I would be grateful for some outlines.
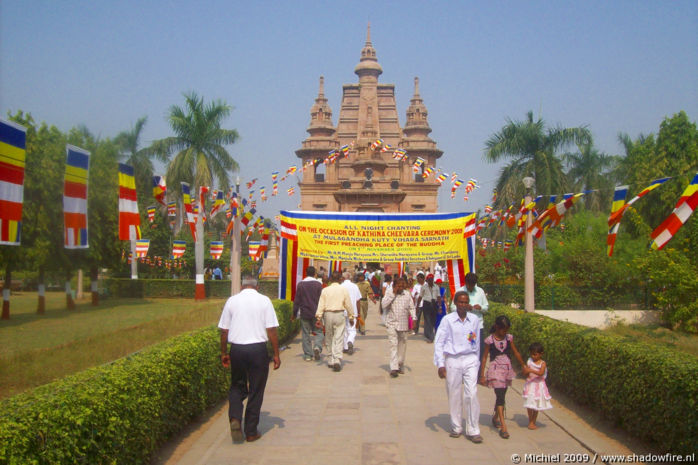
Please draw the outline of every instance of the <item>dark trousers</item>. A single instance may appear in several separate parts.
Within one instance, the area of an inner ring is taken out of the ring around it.
[[[230,350],[231,384],[229,392],[229,420],[236,419],[243,421],[243,402],[247,397],[247,404],[244,417],[244,432],[248,436],[257,434],[257,430],[264,393],[269,371],[269,356],[267,350],[266,343],[255,343],[253,344],[231,344]]]
[[[420,322],[422,315],[422,307],[417,307],[416,310],[416,320],[413,322],[414,326],[414,330],[415,334],[417,334],[419,330]]]
[[[424,335],[427,340],[433,341],[435,334],[435,324],[437,307],[435,302],[431,301],[424,301],[423,304],[422,313],[424,317]]]

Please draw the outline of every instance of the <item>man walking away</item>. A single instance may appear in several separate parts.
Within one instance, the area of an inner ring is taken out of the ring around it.
[[[438,378],[445,379],[448,398],[452,430],[450,436],[457,439],[463,431],[462,425],[463,407],[465,404],[466,437],[471,441],[477,444],[482,442],[478,423],[479,419],[480,408],[477,396],[477,379],[480,363],[478,358],[479,348],[479,330],[480,320],[470,310],[469,299],[467,293],[463,291],[457,291],[453,299],[456,304],[456,311],[445,316],[442,320],[436,335],[434,350],[434,362],[438,369]]]
[[[357,281],[357,285],[361,294],[361,297],[359,307],[359,311],[360,319],[358,329],[361,334],[365,336],[365,324],[367,316],[368,306],[368,299],[372,297],[372,290],[370,284],[366,281],[364,273],[357,273],[356,277]]]
[[[273,350],[274,370],[278,369],[280,364],[277,329],[279,325],[274,308],[269,298],[257,292],[257,280],[251,276],[244,276],[242,282],[241,292],[229,298],[224,306],[219,322],[220,334],[221,359],[223,366],[231,368],[231,384],[229,392],[229,418],[232,440],[236,443],[243,442],[243,400],[248,399],[244,417],[244,433],[248,442],[257,441],[261,436],[257,429],[269,370],[269,357],[266,344],[270,340]]]
[[[355,310],[355,303],[352,303],[348,291],[338,283],[342,280],[342,276],[340,272],[333,272],[331,276],[331,284],[324,288],[321,293],[316,314],[317,321],[324,321],[325,331],[325,337],[327,342],[329,353],[327,358],[328,366],[336,372],[341,371],[342,352],[344,339],[345,325],[344,310],[350,317],[350,323],[353,323],[353,314]]]
[[[312,266],[306,267],[306,277],[297,285],[293,308],[292,321],[296,318],[300,318],[301,322],[302,336],[302,347],[305,361],[320,360],[324,336],[322,330],[316,327],[316,321],[315,316],[322,288],[321,282],[316,279],[316,269]]]
[[[361,292],[357,285],[351,281],[351,272],[345,271],[342,275],[343,279],[342,286],[346,288],[349,293],[355,311],[345,314],[345,331],[343,347],[343,352],[353,355],[354,347],[357,329],[357,317],[359,313],[359,309],[361,298]],[[353,321],[349,322],[351,317]]]

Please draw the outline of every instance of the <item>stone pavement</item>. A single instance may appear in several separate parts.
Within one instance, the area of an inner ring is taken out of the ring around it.
[[[449,437],[450,424],[444,381],[438,378],[433,361],[433,344],[426,343],[421,335],[408,337],[405,374],[394,379],[389,377],[387,337],[375,310],[370,309],[366,336],[357,335],[356,352],[351,356],[345,355],[342,372],[335,373],[323,362],[304,362],[299,336],[281,354],[281,368],[271,372],[265,394],[259,431],[264,435],[254,443],[232,444],[227,419],[227,403],[219,408],[207,423],[175,447],[163,463],[170,465],[265,464],[301,465],[404,464],[511,464],[513,454],[519,454],[525,464],[524,454],[561,454],[560,461],[564,464],[564,454],[622,453],[633,453],[627,447],[593,429],[555,401],[555,409],[539,414],[539,430],[527,430],[527,417],[520,394],[523,381],[517,378],[507,394],[507,423],[511,438],[504,441],[490,424],[495,395],[491,389],[477,386],[481,409],[479,422],[484,443],[477,445],[462,437],[455,439]]]

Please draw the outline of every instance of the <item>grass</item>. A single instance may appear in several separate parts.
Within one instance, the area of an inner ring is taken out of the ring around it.
[[[676,350],[698,357],[698,336],[669,329],[658,325],[632,325],[618,324],[603,330],[625,338],[628,340],[637,341],[660,345],[664,347],[670,347]]]
[[[0,355],[0,399],[91,367],[109,362],[142,349],[167,338],[199,328],[216,324],[225,299],[212,299],[202,302],[195,302],[191,299],[112,299],[104,301],[97,307],[91,306],[89,299],[77,302],[77,309],[70,311],[65,309],[65,295],[61,293],[46,293],[46,312],[43,316],[36,313],[37,293],[14,294],[11,299],[11,320],[0,322],[0,339],[3,349]]]

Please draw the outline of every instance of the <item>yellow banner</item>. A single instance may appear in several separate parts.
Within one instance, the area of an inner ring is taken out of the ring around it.
[[[468,254],[467,239],[463,237],[466,221],[475,217],[475,213],[404,214],[315,212],[281,211],[281,221],[292,226],[290,230],[296,237],[298,244],[298,256],[305,258],[365,262],[417,262],[466,258]]]

